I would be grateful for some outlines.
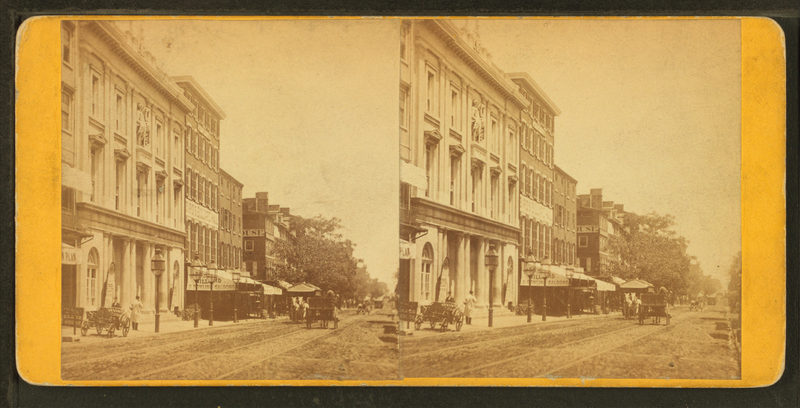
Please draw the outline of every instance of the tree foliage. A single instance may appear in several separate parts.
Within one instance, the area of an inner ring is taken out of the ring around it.
[[[657,288],[663,286],[678,294],[687,294],[694,275],[696,280],[699,265],[693,271],[692,264],[694,258],[686,253],[688,242],[670,229],[675,223],[672,215],[660,215],[656,213],[641,215],[626,212],[624,220],[624,232],[614,237],[610,243],[611,252],[619,256],[619,262],[613,262],[605,273],[615,275],[627,280],[634,279],[641,279],[651,283]]]
[[[273,255],[283,261],[275,270],[275,279],[294,283],[305,282],[320,287],[323,291],[332,290],[344,298],[358,297],[361,292],[370,292],[372,283],[365,266],[359,266],[363,261],[353,257],[354,243],[344,238],[340,232],[342,226],[338,218],[325,218],[321,216],[306,218],[294,216],[291,223],[289,239],[277,241],[273,249]]]

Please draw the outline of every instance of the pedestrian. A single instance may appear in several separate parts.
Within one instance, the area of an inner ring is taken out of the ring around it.
[[[633,299],[634,304],[635,314],[639,316],[640,323],[643,322],[643,313],[641,313],[641,301],[640,296],[636,296],[635,294],[633,295],[634,301]]]
[[[455,303],[455,301],[454,297],[453,297],[451,292],[449,292],[448,291],[447,296],[445,300],[445,303]]]
[[[115,296],[112,304],[112,308],[113,307],[117,308],[122,306],[121,305],[118,300]]]
[[[473,294],[473,291],[470,291],[468,296],[464,299],[465,310],[464,312],[466,320],[466,324],[471,325],[472,313],[473,310],[477,301]]]
[[[131,302],[130,308],[131,312],[131,317],[132,329],[138,331],[138,325],[143,305],[140,301],[140,297],[136,296],[135,300]]]

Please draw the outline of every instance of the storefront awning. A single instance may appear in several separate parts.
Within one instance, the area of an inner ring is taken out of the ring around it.
[[[193,291],[193,290],[204,291],[212,291],[211,284],[213,281],[213,291],[234,291],[236,288],[233,279],[232,271],[222,270],[217,270],[216,275],[208,273],[199,280],[196,285],[194,280],[190,278],[187,283],[186,290]],[[247,277],[241,277],[239,283],[239,291],[252,290],[257,288],[261,288],[262,284],[259,282]]]
[[[616,286],[613,284],[599,280],[595,280],[597,285],[597,290],[600,291],[616,291]]]
[[[418,188],[427,188],[428,181],[427,180],[427,176],[425,170],[412,164],[408,163],[403,160],[400,160],[400,181],[403,183],[407,183]]]
[[[273,287],[269,285],[263,284],[262,283],[263,290],[265,295],[282,295],[283,293],[282,289]]]

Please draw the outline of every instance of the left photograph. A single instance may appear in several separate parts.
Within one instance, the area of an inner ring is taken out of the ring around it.
[[[398,200],[397,119],[399,21],[319,20],[249,21],[145,19],[141,20],[70,20],[61,22],[61,253],[61,376],[63,380],[398,380],[398,326],[396,305]]]

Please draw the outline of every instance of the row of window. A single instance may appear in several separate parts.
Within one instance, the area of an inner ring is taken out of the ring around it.
[[[187,188],[186,191],[186,196],[196,202],[214,211],[218,211],[218,201],[217,197],[218,191],[218,187],[212,180],[208,179],[199,173],[187,166],[185,176]]]
[[[530,254],[541,260],[548,258],[552,263],[565,264],[574,264],[575,245],[559,239],[552,239],[552,227],[523,216],[519,219],[522,233],[522,246],[526,248],[525,255]]]
[[[210,140],[207,139],[196,130],[192,129],[191,127],[187,127],[185,132],[186,134],[186,150],[214,170],[219,171],[219,151]]]
[[[608,248],[608,238],[599,235],[598,240],[598,247],[599,251],[606,252]],[[589,247],[589,235],[583,235],[578,237],[578,247]]]
[[[241,225],[242,223],[241,216],[237,216],[226,208],[222,208],[220,212],[220,229],[231,232],[232,233],[241,235]]]
[[[520,138],[520,143],[523,149],[548,166],[552,167],[553,161],[554,148],[541,133],[534,129],[524,125],[522,128],[522,134]]]
[[[524,216],[520,217],[520,226],[522,234],[522,247],[525,248],[525,255],[531,254],[538,259],[543,259],[546,257],[552,260],[553,258],[551,251],[552,227],[546,224],[537,222]]]
[[[219,250],[218,263],[222,268],[227,269],[233,269],[237,270],[241,268],[242,248],[229,244],[221,243]]]
[[[217,260],[216,253],[217,253],[218,231],[208,228],[202,224],[190,221],[186,221],[186,232],[189,237],[187,241],[187,251],[191,251],[190,253],[199,255],[201,262],[208,264]]]
[[[202,126],[217,139],[219,139],[219,121],[214,117],[210,111],[205,108],[188,90],[184,90],[185,95],[192,103],[195,107],[192,114],[197,120],[200,125]]]
[[[520,170],[521,182],[521,194],[549,207],[553,207],[553,197],[552,193],[553,187],[553,183],[545,177],[523,163]]]
[[[522,88],[520,88],[520,92],[526,97],[530,104],[530,112],[532,119],[541,125],[552,134],[554,131],[554,116],[548,111],[544,105]]]
[[[241,206],[242,204],[241,188],[227,180],[224,176],[220,178],[221,183],[220,192],[223,197],[227,196],[226,195],[226,191],[231,201],[237,205]]]
[[[570,228],[575,229],[576,222],[576,218],[575,213],[570,213],[567,208],[559,204],[555,204],[554,209],[554,224],[558,225],[565,228]]]

